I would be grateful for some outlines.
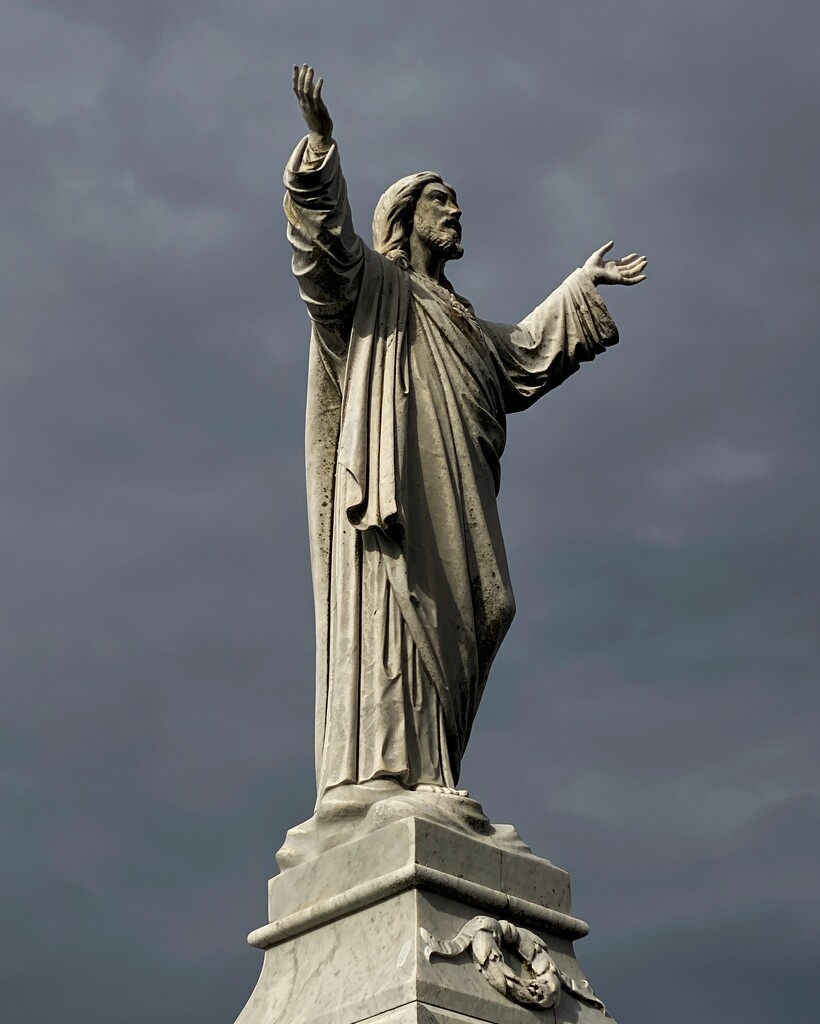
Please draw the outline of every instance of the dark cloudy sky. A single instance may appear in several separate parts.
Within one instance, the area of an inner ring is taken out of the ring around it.
[[[605,240],[649,254],[651,279],[638,288],[605,291],[623,342],[511,425],[501,507],[520,612],[491,677],[462,779],[495,820],[514,822],[534,849],[572,871],[576,911],[593,925],[577,952],[594,985],[621,1024],[817,1021],[820,826],[818,354],[818,9],[814,0],[605,0],[532,2],[324,0],[3,0],[0,39],[2,342],[0,349],[0,887],[0,1019],[20,1024],[230,1023],[251,991],[261,960],[244,935],[265,920],[265,885],[286,829],[312,812],[312,618],[301,457],[308,327],[290,271],[281,204],[281,168],[303,130],[289,82],[293,62],[312,61],[324,76],[357,223],[367,239],[375,199],[398,176],[431,166],[458,187],[467,256],[451,270],[455,285],[490,320],[518,320]]]

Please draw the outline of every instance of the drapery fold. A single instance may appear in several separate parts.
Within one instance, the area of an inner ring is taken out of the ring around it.
[[[330,787],[387,776],[412,786],[424,783],[453,787],[492,662],[516,610],[496,504],[508,413],[525,408],[618,339],[614,324],[586,272],[577,270],[519,325],[497,324],[477,319],[469,305],[444,286],[402,268],[369,249],[354,231],[336,145],[318,157],[301,141],[285,170],[288,235],[294,250],[293,267],[312,322],[306,432],[307,495],[316,620],[316,762],[318,799]]]

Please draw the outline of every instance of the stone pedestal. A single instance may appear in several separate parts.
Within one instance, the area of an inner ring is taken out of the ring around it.
[[[571,915],[570,880],[566,872],[533,855],[504,850],[441,825],[413,817],[391,823],[357,841],[339,847],[273,878],[269,884],[269,923],[249,935],[249,943],[266,951],[260,980],[236,1024],[422,1024],[467,1024],[471,1022],[575,1024],[603,1024],[606,1015],[590,991],[574,955],[572,942],[588,933],[587,925]],[[534,976],[527,964],[526,941],[544,944],[538,966],[551,961],[552,978],[560,977],[560,996],[551,1010],[522,1005],[494,987],[490,976],[504,970],[526,981]],[[461,952],[435,952],[436,939],[446,944],[479,916],[485,928],[503,921],[503,963],[487,951],[490,934],[486,931]],[[518,948],[508,939],[522,935]]]

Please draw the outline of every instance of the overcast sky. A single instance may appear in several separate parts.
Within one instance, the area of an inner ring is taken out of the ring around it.
[[[820,846],[818,292],[820,16],[815,0],[654,0],[387,2],[372,0],[0,0],[2,344],[0,348],[0,886],[0,1019],[18,1024],[227,1024],[241,1011],[262,962],[244,936],[265,921],[265,887],[286,830],[312,813],[313,622],[304,503],[302,443],[308,328],[290,270],[281,204],[283,163],[304,131],[289,82],[293,62],[310,61],[323,73],[357,225],[366,239],[376,198],[398,176],[433,167],[459,189],[466,254],[450,276],[484,318],[517,321],[604,241],[651,258],[647,283],[604,292],[623,341],[528,412],[512,419],[500,501],[519,613],[491,676],[461,779],[496,821],[513,821],[536,851],[571,871],[576,910],[593,928],[576,952],[592,983],[620,1024],[817,1022]]]

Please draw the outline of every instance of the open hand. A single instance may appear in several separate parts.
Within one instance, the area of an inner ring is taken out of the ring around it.
[[[319,78],[314,85],[314,69],[305,64],[300,67],[296,65],[293,70],[292,84],[303,116],[310,133],[310,144],[313,149],[328,149],[332,139],[333,122],[321,95],[324,79]]]
[[[583,269],[588,272],[594,284],[617,284],[629,286],[637,284],[646,279],[646,275],[643,271],[648,263],[646,257],[633,253],[620,259],[605,261],[604,257],[612,248],[615,242],[611,241],[592,254],[585,263]]]

